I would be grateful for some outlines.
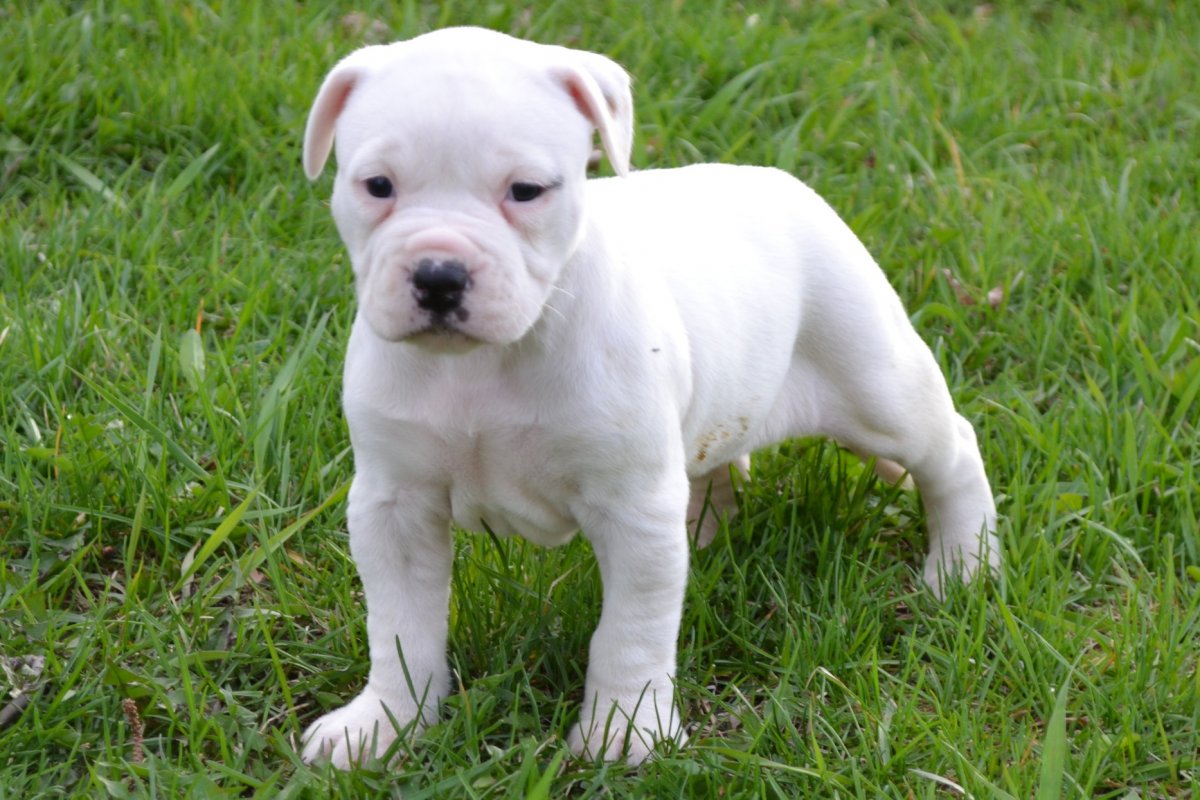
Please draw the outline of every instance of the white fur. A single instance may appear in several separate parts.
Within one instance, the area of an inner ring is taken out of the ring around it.
[[[304,758],[328,757],[341,767],[388,746],[401,724],[428,725],[449,688],[446,655],[452,524],[556,546],[582,530],[592,543],[604,581],[604,608],[592,641],[583,706],[569,740],[576,753],[641,761],[659,739],[684,739],[674,692],[675,649],[687,571],[689,525],[706,516],[697,535],[704,544],[716,529],[716,515],[735,511],[731,468],[745,476],[750,451],[787,437],[822,433],[881,462],[896,477],[906,469],[921,489],[930,527],[925,579],[940,595],[943,576],[999,566],[994,506],[973,430],[955,411],[943,377],[874,260],[834,211],[803,183],[775,169],[710,165],[587,181],[584,172],[596,128],[617,173],[627,173],[633,120],[628,77],[604,56],[536,44],[477,29],[447,29],[393,45],[360,49],[333,69],[319,92],[306,130],[304,164],[310,178],[319,174],[335,141],[338,164],[332,210],[353,262],[359,306],[346,358],[344,400],[357,468],[349,503],[350,546],[364,584],[371,665],[367,686],[353,702],[318,719],[305,734]],[[415,266],[422,258],[455,259],[471,274],[460,315],[433,327],[412,285]],[[520,202],[507,194],[513,182],[554,186],[534,201]],[[394,197],[372,197],[363,182],[376,175],[392,180]]]

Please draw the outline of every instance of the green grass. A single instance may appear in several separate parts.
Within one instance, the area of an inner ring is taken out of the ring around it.
[[[1200,496],[1200,259],[1199,255],[1200,10],[1194,2],[826,3],[622,3],[585,4],[372,3],[355,22],[314,3],[18,3],[0,10],[0,652],[11,673],[22,656],[45,659],[22,714],[0,727],[0,796],[573,797],[1189,797],[1200,793]],[[955,592],[941,605],[917,586],[923,528],[916,497],[882,486],[857,462],[820,441],[790,442],[762,455],[729,534],[694,558],[680,645],[679,687],[692,743],[636,770],[563,758],[601,595],[598,574],[583,542],[556,551],[469,534],[459,536],[449,653],[458,688],[442,717],[389,771],[346,774],[300,765],[294,745],[306,722],[354,694],[367,672],[360,590],[347,551],[342,499],[353,466],[339,409],[339,364],[352,313],[350,270],[328,213],[329,175],[309,186],[298,164],[302,123],[324,69],[358,44],[464,21],[610,53],[637,76],[638,167],[721,161],[779,164],[827,196],[875,253],[941,362],[963,412],[976,423],[1000,507],[1007,568],[997,583]],[[145,733],[139,760],[124,700],[133,699]],[[0,672],[1,707],[25,678]]]

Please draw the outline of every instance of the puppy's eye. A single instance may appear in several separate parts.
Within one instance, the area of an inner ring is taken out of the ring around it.
[[[366,179],[364,183],[368,193],[373,197],[382,199],[391,197],[394,191],[392,182],[386,176],[373,176]]]
[[[544,193],[547,187],[538,184],[523,182],[516,182],[510,186],[509,195],[513,201],[525,203],[536,199]]]

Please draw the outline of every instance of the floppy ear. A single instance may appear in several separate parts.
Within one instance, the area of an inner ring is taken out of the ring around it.
[[[633,107],[629,75],[612,60],[598,54],[580,51],[571,51],[575,64],[559,68],[557,75],[571,95],[580,111],[598,130],[603,147],[614,170],[618,175],[625,176],[629,173],[633,135]]]
[[[321,85],[308,116],[303,144],[303,165],[306,176],[311,180],[319,176],[328,158],[333,142],[335,124],[356,84],[367,74],[368,61],[376,47],[367,47],[351,53],[336,65],[328,74]]]

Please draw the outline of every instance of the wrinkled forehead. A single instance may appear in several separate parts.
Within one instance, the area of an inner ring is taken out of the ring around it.
[[[371,141],[385,140],[398,149],[398,155],[427,156],[448,151],[476,156],[517,151],[557,151],[571,156],[581,148],[590,148],[591,126],[575,106],[568,92],[545,70],[529,64],[500,59],[472,58],[450,60],[417,57],[399,58],[375,70],[353,90],[339,119],[336,140],[339,163]]]

